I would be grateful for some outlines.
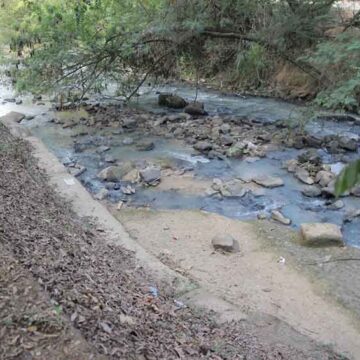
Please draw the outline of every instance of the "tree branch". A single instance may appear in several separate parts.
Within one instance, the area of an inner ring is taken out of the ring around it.
[[[312,66],[308,64],[302,64],[298,61],[290,56],[280,49],[275,45],[267,42],[263,39],[257,37],[253,37],[248,35],[244,35],[239,33],[217,31],[205,30],[199,34],[205,36],[217,38],[232,39],[253,42],[257,43],[273,51],[285,60],[289,62],[318,81],[321,81],[320,77],[321,73],[317,69]]]

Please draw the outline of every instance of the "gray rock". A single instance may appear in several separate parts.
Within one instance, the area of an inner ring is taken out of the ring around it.
[[[280,224],[289,225],[291,224],[291,219],[286,218],[281,212],[277,210],[273,210],[271,213],[271,218],[276,221],[282,223]]]
[[[149,151],[153,150],[155,146],[154,142],[153,142],[149,140],[143,140],[136,144],[136,149],[139,151]]]
[[[331,197],[335,197],[336,195],[335,188],[335,184],[336,180],[332,180],[326,187],[322,188],[322,193],[324,196]]]
[[[287,169],[287,171],[291,173],[295,173],[298,167],[298,161],[295,159],[290,159],[292,160],[288,160],[283,163],[283,168]]]
[[[97,200],[104,200],[109,195],[109,191],[105,188],[103,188],[93,197]]]
[[[323,138],[321,136],[313,135],[307,135],[305,138],[305,143],[310,147],[316,148],[320,148],[323,141]]]
[[[347,210],[345,215],[344,220],[345,223],[350,222],[352,222],[355,218],[360,217],[360,209],[356,209],[352,208],[348,210]]]
[[[359,146],[358,141],[352,138],[346,137],[340,137],[339,142],[339,146],[344,149],[349,151],[353,151],[353,152],[357,151]]]
[[[284,185],[282,178],[264,175],[262,176],[258,176],[252,179],[257,184],[267,188],[272,188],[279,187]]]
[[[68,169],[70,174],[76,177],[80,176],[81,175],[87,170],[86,167],[78,165],[74,167]]]
[[[176,113],[178,114],[174,114],[166,115],[165,118],[167,122],[175,123],[178,122],[182,122],[190,119],[192,117],[188,115],[190,114],[180,113]]]
[[[353,196],[360,197],[360,185],[356,186],[351,190],[351,193]]]
[[[96,152],[100,154],[110,150],[110,147],[108,146],[103,145],[99,146],[96,150]]]
[[[116,182],[121,180],[123,176],[124,176],[131,171],[134,167],[134,165],[130,162],[125,162],[115,166],[110,166],[104,169],[97,174],[97,177],[104,181]]]
[[[27,115],[26,117],[25,115],[25,120],[29,121],[34,119],[36,117],[32,115]]]
[[[225,158],[225,157],[221,152],[214,150],[210,150],[212,151],[209,151],[208,155],[207,155],[209,159],[217,159],[224,160]]]
[[[229,135],[224,135],[220,137],[220,141],[222,145],[229,146],[233,144],[234,142],[234,138]]]
[[[212,240],[212,245],[215,250],[220,251],[232,253],[240,251],[239,250],[239,246],[238,242],[230,235],[228,234],[222,234],[224,235],[219,235],[215,236]]]
[[[117,128],[113,130],[112,129],[112,134],[115,135],[119,135],[124,133],[124,132],[123,128],[119,127],[120,128]]]
[[[24,102],[20,99],[16,100],[16,105],[20,105]]]
[[[342,200],[338,200],[332,203],[327,206],[329,208],[327,209],[334,210],[338,210],[342,209],[345,205],[343,201]]]
[[[213,183],[211,187],[216,191],[220,191],[223,186],[223,183],[221,179],[215,178],[213,179]]]
[[[123,139],[122,144],[125,145],[132,145],[134,143],[134,139],[130,137],[127,137]]]
[[[335,175],[331,172],[323,170],[321,170],[316,174],[315,181],[317,184],[318,182],[321,187],[325,187],[329,185],[331,181],[333,181],[335,177]]]
[[[107,154],[104,159],[105,162],[110,163],[115,163],[116,159],[112,156],[113,155]]]
[[[304,245],[313,246],[331,246],[333,245],[338,246],[342,246],[344,245],[342,233],[340,227],[334,224],[326,223],[310,223],[306,224],[302,224],[300,231]]]
[[[133,118],[125,118],[123,121],[123,127],[127,129],[133,129],[137,127],[137,120]]]
[[[257,188],[255,189],[251,189],[251,193],[255,198],[256,196],[256,198],[265,196],[265,190],[262,188]]]
[[[181,127],[178,127],[178,129],[177,127],[173,133],[175,137],[179,137],[183,135],[184,131]]]
[[[313,185],[314,183],[314,182],[313,178],[312,178],[307,170],[303,168],[297,168],[296,172],[295,173],[295,177],[301,181],[302,182],[308,185]]]
[[[224,134],[226,134],[230,132],[231,130],[231,126],[229,124],[225,123],[226,124],[222,124],[220,127],[220,132]]]
[[[337,154],[337,153],[341,152],[340,146],[338,141],[336,140],[330,140],[326,145],[326,147],[329,153],[333,154]]]
[[[161,172],[160,168],[152,166],[141,170],[139,172],[141,178],[146,184],[153,185],[153,186],[158,184],[160,182],[161,178]]]
[[[161,106],[165,106],[170,108],[179,109],[186,107],[187,103],[183,98],[177,95],[162,93],[163,94],[159,94],[158,100],[158,104]]]
[[[302,191],[301,191],[304,196],[311,197],[317,197],[321,196],[322,192],[321,189],[314,185],[312,186],[308,186],[302,189]]]
[[[213,147],[211,143],[204,141],[200,141],[196,143],[195,142],[194,147],[193,145],[194,149],[202,153],[206,153],[210,151]]]
[[[191,102],[185,107],[184,112],[190,115],[196,116],[200,116],[207,115],[207,113],[204,109],[204,104],[200,102]]]
[[[248,191],[248,189],[244,188],[243,184],[241,181],[237,180],[234,180],[227,182],[221,187],[220,188],[220,192],[222,196],[227,197],[236,197],[240,198],[245,196]]]

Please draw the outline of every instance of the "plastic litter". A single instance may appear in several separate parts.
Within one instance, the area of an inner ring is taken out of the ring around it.
[[[66,178],[68,179],[64,179],[65,184],[69,186],[75,185],[75,180],[72,178]]]
[[[182,302],[175,299],[174,302],[178,310],[181,309],[188,307]]]
[[[159,296],[158,289],[156,287],[150,286],[149,289],[150,294],[154,297],[158,297]]]

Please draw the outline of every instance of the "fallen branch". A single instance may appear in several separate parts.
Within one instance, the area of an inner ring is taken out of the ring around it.
[[[171,50],[167,52],[157,59],[150,68],[145,74],[142,79],[137,85],[135,89],[132,91],[130,95],[126,97],[126,101],[128,101],[137,93],[139,89],[144,83],[151,74],[152,73],[154,72],[160,62],[170,54],[173,50],[172,48]]]

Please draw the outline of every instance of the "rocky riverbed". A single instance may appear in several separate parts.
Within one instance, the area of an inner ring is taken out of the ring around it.
[[[358,231],[360,224],[360,186],[339,200],[334,197],[334,180],[346,163],[358,156],[360,126],[357,117],[341,115],[327,119],[331,128],[343,126],[343,131],[322,132],[317,128],[324,119],[319,117],[305,127],[283,120],[263,121],[257,117],[219,114],[193,115],[178,110],[174,111],[159,107],[157,112],[119,105],[104,105],[88,102],[80,108],[47,113],[36,118],[22,120],[23,125],[30,128],[59,156],[72,174],[80,178],[83,183],[100,200],[108,199],[121,205],[176,209],[202,209],[241,219],[270,219],[288,226],[298,227],[303,223],[333,223],[342,228],[345,240],[349,245],[360,245]]]
[[[156,93],[146,93],[131,106],[107,104],[91,101],[84,102],[80,108],[75,109],[72,104],[63,104],[60,112],[58,104],[53,103],[51,112],[46,110],[51,104],[40,97],[19,99],[11,97],[11,90],[4,92],[3,106],[7,109],[23,109],[27,116],[22,121],[25,127],[29,127],[59,156],[72,174],[79,177],[84,184],[99,199],[136,206],[148,206],[156,208],[194,209],[198,208],[240,219],[271,219],[285,225],[299,227],[302,223],[313,222],[333,223],[342,228],[346,243],[356,246],[360,244],[358,233],[360,222],[360,188],[356,187],[346,196],[340,199],[334,198],[334,186],[335,178],[347,163],[358,156],[360,126],[358,117],[351,115],[327,114],[308,119],[305,123],[292,120],[293,114],[303,112],[301,108],[275,100],[252,98],[247,99],[206,92],[200,93],[199,100],[206,102],[196,108],[192,102],[190,111],[159,106]],[[180,88],[179,94],[172,98],[176,105],[185,106],[186,89]]]

